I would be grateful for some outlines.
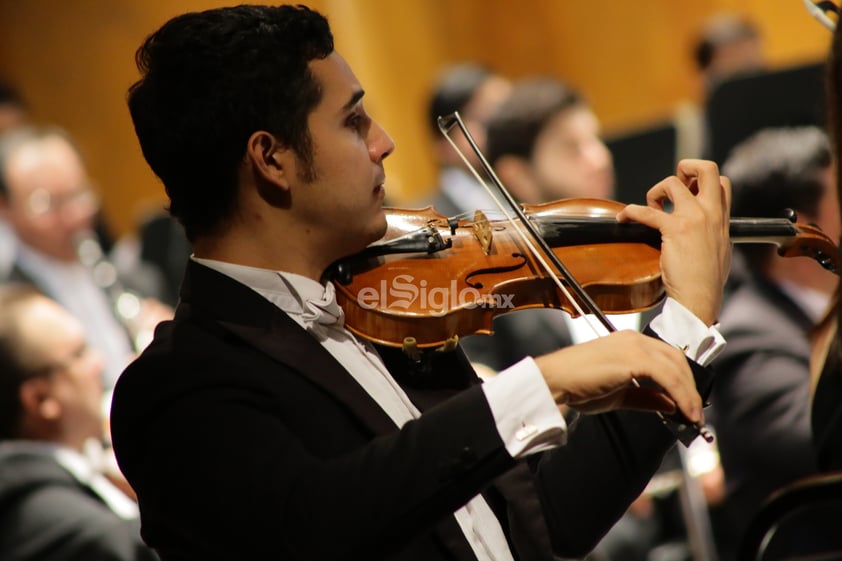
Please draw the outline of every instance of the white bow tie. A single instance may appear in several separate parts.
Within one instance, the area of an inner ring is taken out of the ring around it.
[[[344,324],[344,312],[336,300],[335,288],[332,283],[326,283],[325,292],[322,298],[317,300],[305,300],[303,304],[303,313],[301,317],[306,329],[310,329],[317,326],[328,326],[337,324],[341,325]]]

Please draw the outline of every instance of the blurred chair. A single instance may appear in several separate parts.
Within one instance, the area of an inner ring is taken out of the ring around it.
[[[763,128],[814,125],[823,127],[825,122],[824,61],[777,70],[742,75],[720,83],[710,94],[706,107],[706,115],[708,136],[705,157],[721,164],[726,160],[732,148]]]
[[[781,489],[773,494],[754,518],[744,536],[739,551],[739,561],[819,561],[842,560],[842,472],[833,472],[803,478]]]
[[[141,224],[139,229],[140,259],[143,263],[153,266],[161,275],[163,283],[161,300],[174,307],[177,302],[183,273],[192,250],[191,245],[186,236],[183,227],[174,219],[167,214],[161,213],[151,217]]]
[[[677,130],[673,122],[665,122],[607,137],[605,142],[613,157],[616,182],[616,200],[625,203],[645,204],[645,195],[648,190],[666,177],[675,173],[676,160]]]

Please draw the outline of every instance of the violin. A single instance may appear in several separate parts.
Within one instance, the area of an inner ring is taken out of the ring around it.
[[[337,298],[346,315],[346,327],[359,336],[383,345],[400,347],[437,348],[468,334],[491,334],[494,316],[526,308],[557,308],[575,316],[580,313],[539,264],[512,223],[507,220],[490,220],[480,211],[472,218],[446,218],[430,206],[415,210],[386,208],[388,228],[384,238],[357,254],[334,263],[328,274],[336,284]],[[653,307],[666,297],[660,273],[660,232],[638,223],[618,223],[614,217],[625,205],[612,201],[593,199],[567,199],[543,204],[521,205],[524,214],[598,307],[608,314],[630,313]],[[731,218],[730,236],[734,243],[769,243],[777,245],[779,254],[787,257],[808,256],[837,275],[841,264],[836,244],[815,226],[798,223],[794,212],[784,218]]]

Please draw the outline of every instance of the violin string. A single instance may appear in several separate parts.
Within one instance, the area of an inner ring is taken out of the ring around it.
[[[474,177],[488,194],[528,248],[532,254],[544,269],[559,289],[573,306],[596,336],[602,336],[601,332],[594,324],[595,320],[592,315],[586,313],[578,301],[561,281],[558,274],[546,261],[541,253],[534,245],[528,234],[523,229],[523,225],[516,221],[510,212],[502,203],[499,196],[482,177],[448,133],[445,132],[444,136],[454,149],[460,158]],[[478,157],[483,158],[481,152]],[[488,168],[493,173],[489,164]]]

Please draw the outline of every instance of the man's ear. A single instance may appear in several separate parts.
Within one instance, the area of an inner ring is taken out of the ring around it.
[[[246,157],[252,165],[256,174],[269,182],[285,189],[289,186],[288,178],[295,173],[294,167],[295,163],[294,151],[282,145],[273,135],[265,131],[257,131],[248,139]]]
[[[52,392],[52,384],[49,379],[41,377],[36,377],[24,381],[20,388],[20,399],[25,416],[34,416],[41,419],[53,421],[57,420],[60,416],[62,412],[62,408],[61,404],[54,396]]]

